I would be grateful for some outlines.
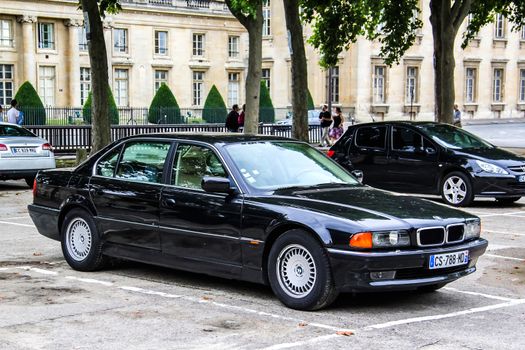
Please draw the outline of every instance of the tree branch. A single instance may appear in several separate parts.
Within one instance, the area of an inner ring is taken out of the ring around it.
[[[247,29],[248,29],[249,23],[249,17],[243,14],[241,10],[236,8],[234,4],[232,4],[232,0],[226,0],[225,2],[231,12],[241,24],[242,25]]]
[[[452,21],[455,31],[457,31],[470,11],[471,10],[472,0],[464,0],[460,1],[456,1],[453,6],[451,12]]]

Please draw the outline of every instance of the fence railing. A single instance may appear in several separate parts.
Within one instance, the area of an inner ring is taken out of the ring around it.
[[[38,136],[48,140],[52,145],[56,152],[61,153],[73,153],[78,149],[89,149],[91,146],[91,125],[81,125],[59,126],[27,126],[26,128],[34,133]],[[226,127],[222,124],[182,124],[160,125],[113,125],[111,128],[111,139],[114,141],[124,137],[141,134],[186,132],[200,134],[207,132],[226,132]],[[291,125],[261,124],[259,127],[259,134],[285,137],[292,138],[292,133]],[[319,143],[321,138],[321,129],[319,125],[309,125],[309,139],[310,143]]]

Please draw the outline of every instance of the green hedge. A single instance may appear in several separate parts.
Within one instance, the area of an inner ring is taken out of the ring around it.
[[[220,93],[214,84],[213,85],[205,101],[202,118],[205,122],[210,123],[222,123],[225,121],[228,114],[228,110],[224,101]]]
[[[148,113],[148,122],[155,124],[177,124],[183,122],[179,106],[175,97],[169,87],[164,83],[162,83],[155,95],[150,105]]]
[[[314,110],[315,108],[315,107],[312,96],[308,88],[307,93],[308,91],[307,102],[307,110]]]
[[[17,109],[24,113],[24,125],[46,125],[46,112],[43,104],[38,94],[30,82],[26,81],[21,85],[16,94],[15,97],[18,103]]]
[[[110,119],[110,123],[113,125],[119,125],[119,113],[118,108],[116,104],[111,90],[108,85],[108,99]],[[83,109],[83,119],[86,124],[91,124],[92,120],[91,110],[92,102],[92,92],[90,91],[87,99],[84,104]]]
[[[260,101],[259,106],[260,110],[259,115],[259,122],[268,123],[273,123],[275,120],[275,113],[272,101],[267,87],[264,81],[261,81],[260,90]]]

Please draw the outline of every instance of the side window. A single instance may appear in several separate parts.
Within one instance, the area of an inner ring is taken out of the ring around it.
[[[220,160],[212,150],[208,148],[196,145],[180,145],[177,150],[174,161],[171,184],[178,186],[194,189],[202,189],[201,184],[202,178],[206,176],[227,177],[227,174]]]
[[[153,183],[161,183],[164,165],[171,143],[148,141],[129,143],[125,148],[116,172],[116,177],[133,181],[137,181]]]
[[[371,126],[369,127],[362,127],[357,130],[356,135],[356,144],[358,147],[362,147],[380,149],[385,149],[386,133],[386,126]]]
[[[118,147],[112,151],[98,161],[96,169],[96,175],[107,177],[113,177],[118,159],[120,153],[121,147]]]
[[[402,127],[392,127],[392,149],[397,151],[406,152],[412,152],[421,151],[423,146],[423,140],[422,135],[410,129]]]

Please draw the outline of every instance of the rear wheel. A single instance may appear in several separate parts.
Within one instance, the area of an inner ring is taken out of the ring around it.
[[[326,250],[307,232],[295,228],[283,234],[276,240],[271,249],[268,261],[268,276],[272,290],[282,303],[291,308],[302,310],[316,310],[326,307],[334,301],[338,294],[335,288],[330,265]]]
[[[34,184],[35,176],[31,176],[24,178],[24,179],[26,183],[29,187],[30,188],[32,189]]]
[[[496,198],[496,201],[502,204],[511,204],[521,199],[522,198],[518,196],[516,197],[500,198]]]
[[[61,235],[61,244],[64,258],[73,269],[83,271],[94,271],[102,268],[106,262],[106,257],[102,255],[102,244],[97,231],[96,226],[90,214],[84,210],[78,209],[72,209],[66,216],[62,226]]]
[[[441,195],[443,199],[446,203],[454,206],[461,207],[467,206],[471,204],[474,198],[473,190],[471,182],[467,175],[461,172],[451,172],[444,177],[441,184],[440,189]]]

